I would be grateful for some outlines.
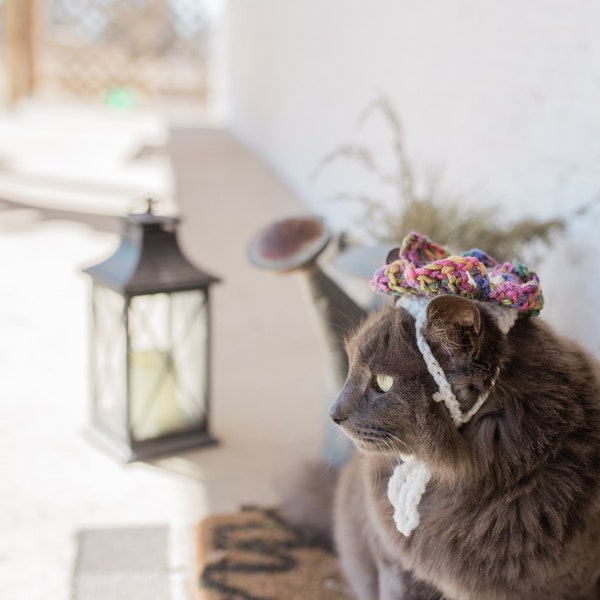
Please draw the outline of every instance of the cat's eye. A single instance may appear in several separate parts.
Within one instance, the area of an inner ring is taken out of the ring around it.
[[[383,392],[387,392],[392,388],[394,381],[393,377],[384,374],[380,374],[375,377],[375,382],[378,389]]]

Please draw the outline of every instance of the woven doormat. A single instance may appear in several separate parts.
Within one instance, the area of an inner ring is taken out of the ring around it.
[[[198,600],[342,600],[350,598],[339,572],[336,557],[321,544],[293,530],[272,510],[249,508],[237,513],[209,517],[199,524],[197,530],[197,555],[199,579]]]

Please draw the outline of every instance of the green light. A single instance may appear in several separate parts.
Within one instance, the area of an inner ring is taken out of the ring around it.
[[[114,87],[107,90],[104,96],[104,103],[108,106],[121,109],[129,109],[134,107],[135,103],[135,94],[131,89],[124,87]]]

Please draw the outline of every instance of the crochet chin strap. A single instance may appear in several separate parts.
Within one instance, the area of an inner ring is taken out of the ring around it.
[[[403,535],[408,536],[420,522],[418,507],[431,475],[428,465],[413,455],[401,455],[403,462],[396,466],[388,484],[388,498],[394,508],[393,518],[397,528]],[[397,305],[406,309],[415,319],[416,341],[429,372],[438,386],[438,391],[433,394],[434,401],[444,403],[454,423],[457,428],[468,421],[476,414],[487,399],[496,382],[499,369],[497,369],[488,388],[478,399],[469,411],[463,413],[442,368],[432,352],[422,333],[422,329],[426,319],[426,308],[429,298],[412,294],[405,294],[397,301]],[[517,311],[502,308],[497,311],[498,324],[503,333],[508,333],[517,318]]]

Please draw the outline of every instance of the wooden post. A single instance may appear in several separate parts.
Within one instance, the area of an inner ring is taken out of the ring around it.
[[[9,106],[13,105],[18,99],[31,95],[35,85],[34,62],[34,0],[4,0],[3,4],[5,31],[5,38],[4,61],[6,69],[6,101]]]

